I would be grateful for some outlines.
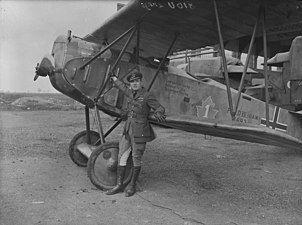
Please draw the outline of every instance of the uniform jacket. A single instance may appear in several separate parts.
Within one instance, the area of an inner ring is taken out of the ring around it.
[[[134,142],[148,142],[154,140],[156,136],[155,135],[154,131],[149,123],[148,118],[151,108],[156,112],[160,112],[164,114],[165,110],[163,106],[157,101],[154,95],[149,92],[144,88],[138,90],[134,97],[132,90],[131,90],[125,86],[126,85],[122,82],[116,79],[115,83],[122,92],[128,97],[127,112],[127,120],[124,127],[124,132],[127,136],[130,126],[134,136]]]

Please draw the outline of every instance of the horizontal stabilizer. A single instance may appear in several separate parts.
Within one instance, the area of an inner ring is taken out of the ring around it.
[[[265,85],[261,84],[260,85],[252,86],[244,88],[247,90],[260,89],[264,89],[265,87]]]
[[[268,66],[283,66],[283,63],[286,62],[290,61],[290,56],[289,52],[285,52],[281,53],[278,53],[273,57],[268,60],[267,63]]]

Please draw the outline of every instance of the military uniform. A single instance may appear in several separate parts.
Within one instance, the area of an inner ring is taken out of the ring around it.
[[[132,151],[133,168],[133,172],[131,180],[127,190],[126,191],[126,197],[132,196],[136,191],[136,182],[141,170],[141,160],[145,150],[146,142],[150,142],[156,138],[154,131],[149,123],[148,118],[151,109],[153,109],[155,118],[159,121],[163,121],[165,117],[164,116],[165,109],[161,105],[156,99],[155,96],[140,86],[137,91],[132,90],[126,87],[125,84],[113,76],[112,79],[117,87],[129,98],[127,104],[127,113],[126,117],[127,119],[125,123],[122,137],[119,146],[119,151],[117,173],[117,185],[112,189],[107,191],[106,194],[109,195],[115,194],[123,190],[123,183],[127,161]],[[134,72],[126,78],[130,82],[142,79],[142,74],[138,72]]]
[[[141,166],[141,157],[145,149],[145,144],[155,139],[156,135],[153,129],[149,123],[148,118],[151,109],[155,110],[154,113],[160,112],[160,113],[164,114],[165,110],[156,99],[153,94],[142,88],[135,93],[124,85],[124,83],[116,79],[115,83],[122,92],[129,97],[127,108],[127,119],[125,123],[124,128],[122,139],[120,143],[119,156],[119,160],[121,167],[126,165],[124,160],[120,161],[121,157],[129,147],[129,143],[132,148],[132,154],[134,166]]]

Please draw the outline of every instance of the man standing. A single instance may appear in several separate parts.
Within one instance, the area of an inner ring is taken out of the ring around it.
[[[136,182],[141,170],[142,157],[146,146],[146,142],[149,142],[155,139],[155,134],[148,121],[148,117],[151,109],[154,109],[154,117],[160,122],[166,121],[164,114],[165,110],[152,94],[147,91],[142,85],[142,74],[139,72],[134,72],[127,76],[127,80],[130,84],[130,88],[127,88],[124,83],[120,81],[114,76],[111,77],[115,84],[125,95],[129,97],[127,109],[127,119],[124,128],[122,137],[119,144],[119,150],[117,174],[117,185],[105,193],[108,195],[112,195],[123,191],[123,183],[127,161],[132,150],[133,170],[133,174],[129,185],[124,196],[128,197],[134,195],[136,191]]]

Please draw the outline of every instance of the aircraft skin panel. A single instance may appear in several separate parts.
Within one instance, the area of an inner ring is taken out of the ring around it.
[[[233,121],[229,115],[226,95],[224,103],[220,102],[221,105],[214,105],[212,114],[208,113],[207,115],[213,115],[217,112],[214,110],[222,110],[222,112],[219,116],[219,120],[214,118],[205,118],[206,110],[201,111],[200,116],[194,109],[194,107],[183,116],[184,110],[188,108],[180,103],[174,102],[175,107],[169,106],[165,100],[166,95],[165,92],[156,92],[158,88],[156,83],[153,90],[167,110],[167,115],[166,122],[158,125],[163,125],[169,127],[191,132],[239,140],[283,147],[301,150],[302,144],[301,136],[302,132],[302,125],[301,114],[298,116],[280,108],[278,123],[284,122],[287,127],[287,132],[272,127],[272,123],[270,125],[270,129],[260,124],[259,118],[249,118],[248,122],[243,120],[247,118],[243,114],[250,106],[255,107],[255,104],[241,104],[241,110],[239,110],[236,116],[236,121]],[[50,77],[51,82],[54,87],[61,92],[82,103],[86,104],[90,107],[94,107],[92,99],[67,81],[63,73],[56,73]],[[110,115],[115,116],[119,116],[119,111],[114,107],[104,103],[103,101],[99,101],[98,108]],[[270,121],[272,122],[276,117],[276,106],[270,105]],[[212,99],[213,103],[217,97],[215,93],[219,92],[220,87],[214,88]],[[111,96],[117,94],[116,89],[113,89],[113,91],[107,93]],[[163,81],[163,77],[168,75],[161,73],[161,84],[166,85]],[[206,86],[210,84],[204,83],[206,84],[200,86],[206,90],[208,90]],[[258,106],[264,108],[264,103],[260,102]],[[150,119],[152,123],[158,124],[152,117]],[[263,110],[261,116],[265,117]],[[207,92],[202,92],[205,97]],[[122,106],[125,107],[126,103]]]
[[[110,43],[128,29],[135,24],[135,22],[143,16],[140,30],[141,34],[141,41],[140,46],[142,55],[146,57],[162,57],[174,36],[176,32],[181,33],[172,51],[188,49],[195,49],[201,46],[210,46],[218,43],[218,37],[213,2],[206,0],[177,0],[164,1],[132,0],[124,7],[103,23],[101,26],[84,37],[84,40],[101,43],[105,40]],[[222,29],[222,33],[224,40],[230,40],[249,35],[251,34],[258,14],[259,4],[260,1],[240,0],[217,0],[217,5]],[[282,27],[289,27],[290,24],[297,24],[301,23],[302,12],[301,8],[302,4],[300,1],[285,1],[267,0],[266,17],[266,23],[268,35],[268,42],[272,37],[276,42],[279,33],[282,33]],[[120,50],[125,42],[123,39],[114,47]],[[136,47],[134,42],[130,44],[130,48]]]
[[[97,95],[98,91],[102,85],[104,81],[105,76],[108,66],[109,62],[105,61],[101,58],[96,60],[88,66],[83,69],[78,68],[90,58],[76,58],[66,62],[64,69],[64,73],[66,80],[70,83],[76,88],[80,90],[85,95],[90,96],[93,100]],[[104,76],[100,76],[101,73]]]
[[[234,121],[230,115],[225,86],[211,79],[198,80],[180,75],[170,73],[165,71],[161,71],[152,86],[151,91],[166,109],[167,117],[167,123],[161,124],[163,125],[193,132],[241,140],[281,146],[301,146],[302,123],[301,118],[287,111],[276,106],[270,106],[270,128],[265,127],[265,103],[259,100],[243,94]],[[84,82],[85,74],[85,70],[79,74],[71,68],[78,68],[79,62],[83,58],[76,58],[67,62],[64,73],[55,73],[50,76],[51,83],[56,89],[70,97],[90,107],[94,106],[93,100],[96,96],[96,92],[89,90],[89,86],[85,86]],[[106,113],[113,116],[119,116],[122,108],[125,109],[127,100],[115,87],[104,95],[97,104],[97,107]],[[144,76],[143,84],[148,87],[156,71],[153,68],[140,66],[140,71],[144,74],[148,74],[151,76]],[[122,61],[121,74],[125,74],[133,65]],[[106,73],[106,69],[104,67],[100,73],[94,73],[94,76],[104,77]],[[233,102],[235,102],[237,90],[232,89],[232,94]],[[106,65],[110,64],[109,60]]]
[[[82,94],[84,93],[80,90],[76,88],[70,83],[68,81],[66,78],[63,73],[55,73],[48,77],[53,87],[60,92],[76,100],[81,103],[90,107],[93,107],[94,105],[93,99],[89,98],[89,96]]]
[[[245,126],[245,124],[254,124],[259,125],[263,109],[263,102],[251,97],[247,96],[241,102],[247,101],[246,104],[240,104],[237,114],[233,122],[229,111],[229,106],[227,100],[227,94],[225,86],[211,79],[204,79],[203,81],[190,79],[172,74],[160,74],[156,83],[159,86],[151,88],[155,92],[161,91],[162,96],[160,98],[167,109],[167,112],[172,114],[177,112],[180,117],[184,117],[192,119],[217,123],[232,124],[236,123],[239,125]],[[233,89],[232,90],[233,101],[235,99],[237,91]]]
[[[236,114],[233,121],[231,117],[227,97],[226,87],[218,82],[210,79],[205,79],[202,81],[171,73],[165,71],[161,71],[155,81],[150,91],[151,91],[166,109],[167,118],[176,117],[184,121],[197,124],[204,123],[208,123],[214,126],[220,125],[232,127],[233,126],[245,128],[250,127],[256,128],[260,130],[271,130],[277,134],[291,136],[295,138],[301,139],[302,129],[301,120],[297,119],[286,110],[276,106],[270,105],[269,114],[269,128],[266,128],[266,124],[265,103],[255,98],[242,94],[240,103]],[[144,74],[148,74],[151,76],[144,76],[143,81],[144,86],[147,88],[156,72],[152,68],[140,66],[140,71]],[[111,110],[115,112],[114,103],[110,103],[109,99],[114,99],[111,95],[118,92],[115,90],[105,95],[105,102],[101,102],[100,106],[103,111],[107,107],[109,115]],[[119,106],[125,109],[127,98],[114,101],[124,102]],[[237,91],[231,88],[232,92],[233,104],[237,97]],[[106,106],[101,106],[104,103],[111,105],[111,109]],[[198,132],[202,132],[202,126]],[[123,81],[127,83],[125,79]]]
[[[176,128],[193,132],[253,142],[288,147],[301,148],[302,123],[301,119],[296,119],[286,110],[276,106],[270,105],[269,120],[269,128],[266,127],[265,103],[249,96],[243,95],[240,105],[234,120],[230,116],[226,92],[225,88],[215,81],[207,82],[202,82],[186,78],[171,74],[161,74],[157,84],[160,88],[153,87],[156,93],[160,89],[165,90],[161,92],[161,103],[166,107],[167,113],[167,125]],[[233,101],[234,103],[237,91],[233,90]]]

